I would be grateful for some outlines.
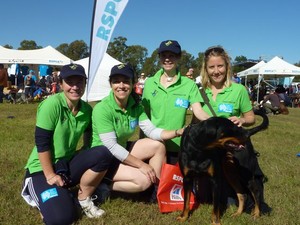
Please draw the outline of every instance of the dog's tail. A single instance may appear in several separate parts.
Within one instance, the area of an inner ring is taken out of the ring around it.
[[[255,127],[251,128],[247,130],[248,134],[249,137],[255,134],[260,131],[267,129],[269,125],[269,120],[265,112],[264,113],[261,109],[258,109],[254,110],[255,115],[257,115],[261,116],[263,120],[261,124]]]

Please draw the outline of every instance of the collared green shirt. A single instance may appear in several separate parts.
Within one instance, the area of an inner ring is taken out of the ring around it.
[[[93,110],[92,118],[93,122],[92,124],[93,130],[93,137],[92,146],[98,146],[103,144],[99,137],[99,133],[100,134],[115,132],[117,139],[117,143],[125,148],[128,140],[131,136],[135,133],[140,121],[148,119],[143,107],[141,104],[136,104],[132,96],[129,97],[128,104],[124,112],[117,104],[114,97],[113,91],[111,91],[109,96],[105,97],[102,101],[96,104]]]
[[[218,117],[222,117],[227,118],[234,116],[240,117],[242,113],[245,113],[253,109],[252,108],[252,107],[248,92],[244,86],[240,84],[234,83],[232,83],[231,86],[225,88],[217,95],[216,100],[212,100],[212,92],[210,88],[207,88],[205,91],[209,99],[209,101],[211,105]],[[207,105],[204,105],[204,102],[201,96],[201,102],[204,112],[205,110],[208,114],[212,116],[212,114]]]
[[[81,100],[80,101],[80,106],[79,111],[76,116],[73,115],[67,104],[65,96],[63,92],[62,92],[48,98],[40,103],[37,110],[37,115],[36,126],[43,129],[53,132],[53,139],[50,150],[52,154],[52,159],[53,163],[57,162],[58,160],[63,158],[69,160],[74,155],[76,151],[77,145],[80,139],[84,132],[91,123],[92,107],[87,103]],[[37,172],[42,170],[40,163],[36,146],[34,146],[25,168],[28,168],[30,173]]]
[[[145,83],[143,94],[143,98],[142,102],[153,124],[158,127],[168,130],[173,130],[182,128],[185,124],[186,120],[186,112],[190,105],[196,102],[200,102],[201,97],[198,88],[195,83],[195,82],[188,78],[183,76],[179,72],[177,75],[177,81],[165,89],[160,83],[160,79],[164,71],[161,68],[154,76],[147,79]],[[179,151],[180,147],[180,137],[178,137],[167,141],[166,142],[167,151],[175,152]]]

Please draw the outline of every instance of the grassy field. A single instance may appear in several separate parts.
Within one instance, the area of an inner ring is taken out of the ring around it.
[[[262,225],[289,225],[300,224],[300,158],[295,155],[300,152],[300,108],[290,108],[290,115],[284,115],[270,116],[270,126],[268,130],[256,134],[252,139],[254,146],[260,153],[259,161],[263,170],[268,177],[269,181],[265,185],[265,197],[266,201],[273,209],[270,215],[265,215],[254,221],[249,214],[245,213],[236,219],[230,216],[236,209],[236,207],[230,207],[222,218],[223,225],[247,225],[251,224]],[[0,166],[1,170],[0,181],[0,224],[29,225],[42,224],[39,214],[37,210],[29,207],[20,196],[21,185],[24,174],[23,168],[32,149],[34,140],[35,118],[37,104],[30,104],[14,105],[5,103],[0,105]],[[101,206],[107,213],[106,217],[99,219],[89,219],[84,216],[81,220],[76,223],[81,225],[98,224],[105,225],[143,225],[155,225],[182,224],[174,220],[179,213],[161,214],[158,209],[158,205],[151,205],[125,198],[115,197]],[[186,224],[210,224],[211,205],[201,205],[193,214]]]

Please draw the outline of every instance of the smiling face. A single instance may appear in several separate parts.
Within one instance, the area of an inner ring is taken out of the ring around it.
[[[172,52],[166,51],[162,52],[159,55],[160,62],[164,70],[165,71],[169,72],[172,71],[176,71],[177,63],[180,58],[180,55],[178,55]]]
[[[81,98],[85,91],[86,82],[86,78],[85,78],[81,76],[73,75],[75,76],[70,76],[65,79],[63,79],[61,83],[61,87],[68,101],[73,102],[78,102]]]
[[[112,90],[114,94],[115,99],[119,105],[124,105],[124,103],[127,104],[128,99],[130,94],[131,94],[133,87],[132,79],[129,78],[123,75],[115,75],[110,78],[110,83]]]
[[[208,59],[206,67],[207,73],[209,77],[212,84],[216,86],[223,85],[224,81],[225,83],[226,76],[226,72],[227,72],[226,68],[226,64],[224,59],[220,56],[212,56]]]

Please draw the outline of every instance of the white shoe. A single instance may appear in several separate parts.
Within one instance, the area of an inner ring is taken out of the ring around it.
[[[81,206],[82,210],[83,210],[87,217],[92,218],[98,218],[104,215],[105,213],[105,211],[95,206],[91,198],[92,197],[88,197],[84,200],[79,200],[79,202]]]

